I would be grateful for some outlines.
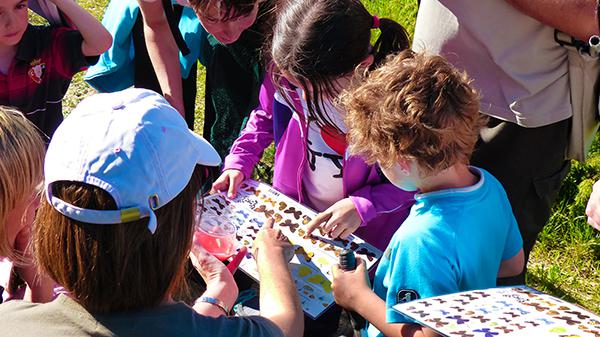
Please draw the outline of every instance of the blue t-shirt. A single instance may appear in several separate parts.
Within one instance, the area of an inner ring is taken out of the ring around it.
[[[479,181],[470,187],[415,194],[416,202],[411,209],[409,216],[393,236],[376,271],[373,287],[376,294],[386,302],[386,318],[388,323],[414,323],[409,318],[393,310],[392,306],[417,299],[470,290],[494,287],[501,262],[515,256],[522,247],[522,239],[508,199],[502,186],[491,174],[482,169],[470,167],[471,171],[479,177]],[[373,325],[368,326],[368,336],[383,336]]]

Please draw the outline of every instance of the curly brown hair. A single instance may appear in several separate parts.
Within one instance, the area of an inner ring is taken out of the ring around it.
[[[455,68],[442,57],[418,54],[408,50],[395,55],[389,56],[384,64],[375,70],[366,74],[341,96],[340,101],[347,111],[346,122],[349,129],[348,137],[352,154],[359,155],[370,164],[377,162],[384,168],[392,167],[400,158],[416,159],[422,175],[433,175],[459,162],[467,163],[477,141],[479,129],[485,124],[486,118],[479,111],[479,94],[473,87],[468,76]]]

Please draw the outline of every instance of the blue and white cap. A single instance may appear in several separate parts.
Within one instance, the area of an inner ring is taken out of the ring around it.
[[[131,222],[149,216],[148,228],[153,234],[158,226],[154,211],[173,200],[187,185],[197,164],[216,167],[221,161],[219,155],[207,141],[189,129],[180,114],[160,95],[150,90],[138,89],[128,89],[120,92],[97,94],[82,101],[57,129],[50,143],[45,160],[45,188],[48,201],[57,211],[74,220],[94,224],[111,224]],[[119,210],[96,210],[79,208],[52,195],[52,184],[59,181],[83,182],[100,188],[111,194]]]

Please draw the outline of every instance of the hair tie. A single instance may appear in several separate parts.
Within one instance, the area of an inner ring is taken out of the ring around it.
[[[373,18],[372,29],[376,29],[380,28],[380,20],[378,16],[377,15],[373,15],[372,20]]]

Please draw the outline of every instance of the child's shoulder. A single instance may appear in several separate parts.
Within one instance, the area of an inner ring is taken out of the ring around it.
[[[63,26],[41,25],[35,25],[29,24],[29,26],[21,41],[29,47],[35,47],[38,55],[45,50],[59,44],[64,44],[66,40],[70,40],[74,39],[76,41],[80,39],[80,37],[70,36],[74,34],[80,36],[79,32],[75,29],[71,27]]]

